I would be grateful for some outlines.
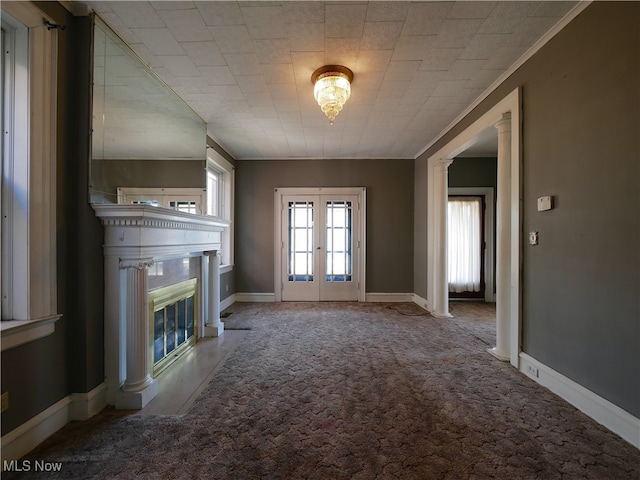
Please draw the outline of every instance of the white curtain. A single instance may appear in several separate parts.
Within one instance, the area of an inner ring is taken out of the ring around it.
[[[448,273],[449,291],[457,293],[467,291],[480,292],[481,252],[481,219],[482,197],[449,197],[448,206]]]

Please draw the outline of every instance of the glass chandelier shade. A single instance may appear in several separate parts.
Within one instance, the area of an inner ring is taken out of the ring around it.
[[[319,68],[312,74],[312,81],[314,84],[314,96],[322,111],[328,118],[332,126],[336,117],[340,112],[351,94],[351,83],[353,79],[353,73],[348,68],[337,65],[330,65]]]

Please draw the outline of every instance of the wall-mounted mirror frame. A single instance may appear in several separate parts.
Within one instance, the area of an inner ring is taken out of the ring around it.
[[[90,166],[90,203],[118,203],[117,189],[124,187],[149,188],[206,188],[206,124],[98,15],[94,15],[92,143]]]

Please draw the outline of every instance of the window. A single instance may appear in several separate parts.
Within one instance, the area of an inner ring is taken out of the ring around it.
[[[29,93],[27,89],[29,80],[28,60],[28,28],[13,18],[3,15],[2,27],[3,49],[2,87],[3,127],[2,196],[2,260],[2,320],[27,319],[28,311],[25,297],[16,294],[16,290],[26,291],[26,277],[17,278],[15,270],[24,265],[26,251],[20,252],[20,258],[15,258],[13,253],[21,247],[13,244],[28,233],[26,217],[19,212],[26,209],[28,198],[16,192],[26,190],[29,181],[27,163],[19,160],[28,158],[28,134],[29,130],[28,115]]]
[[[162,206],[183,212],[195,214],[205,214],[205,195],[203,189],[193,188],[173,188],[135,187],[117,187],[117,199],[119,204],[130,204],[156,206]]]
[[[208,149],[207,170],[207,214],[226,221],[230,222],[229,227],[225,229],[222,235],[222,266],[233,266],[233,200],[234,178],[233,166],[223,157],[211,148]]]
[[[56,97],[57,31],[45,28],[41,11],[28,2],[3,2],[2,7],[2,122],[1,243],[2,349],[7,349],[52,333],[55,321],[61,316],[57,314],[56,266],[56,195]]]
[[[169,207],[182,212],[194,214],[198,213],[197,210],[197,206],[195,201],[169,201]]]
[[[483,243],[482,233],[483,229],[482,220],[483,202],[481,197],[449,197],[448,202],[447,224],[448,234],[448,273],[449,291],[457,293],[466,292],[479,292],[481,288],[483,257],[482,259]]]
[[[221,209],[223,202],[222,194],[224,190],[223,173],[214,166],[210,166],[207,170],[207,214],[216,217],[221,217],[222,212]]]

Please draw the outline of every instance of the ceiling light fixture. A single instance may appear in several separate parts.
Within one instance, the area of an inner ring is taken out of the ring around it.
[[[340,112],[346,102],[350,97],[351,89],[350,85],[353,80],[353,72],[346,67],[338,65],[326,65],[315,70],[311,77],[312,82],[314,85],[314,96],[323,112],[329,119],[332,126],[336,117]]]

